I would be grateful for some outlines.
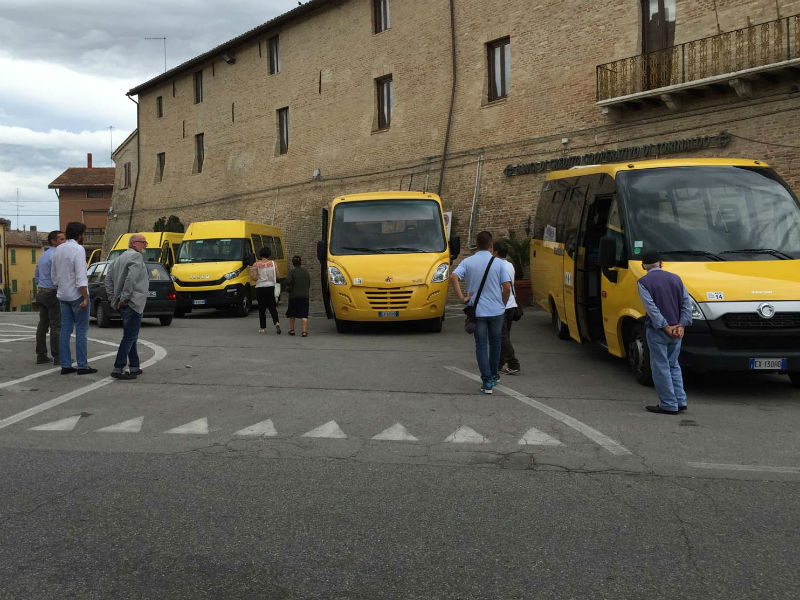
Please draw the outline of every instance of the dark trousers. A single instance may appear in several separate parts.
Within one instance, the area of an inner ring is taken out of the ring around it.
[[[500,367],[506,366],[510,369],[520,370],[520,364],[515,355],[515,351],[511,341],[510,334],[513,321],[512,317],[514,310],[508,308],[505,312],[503,326],[501,334],[501,348]]]
[[[43,359],[48,357],[47,346],[47,333],[49,328],[50,334],[50,349],[54,362],[58,363],[59,355],[59,341],[61,325],[61,308],[55,290],[39,290],[36,296],[36,300],[39,307],[39,321],[36,334],[36,350],[37,358]]]
[[[270,286],[268,287],[256,287],[256,295],[258,303],[259,321],[261,330],[266,328],[266,311],[269,310],[274,325],[279,323],[279,319],[274,295],[275,291],[274,287]]]
[[[142,314],[136,312],[128,306],[121,306],[119,310],[122,317],[123,325],[123,336],[119,346],[116,358],[114,364],[113,372],[121,372],[127,363],[130,370],[137,371],[141,368],[137,348],[137,342],[142,318]]]

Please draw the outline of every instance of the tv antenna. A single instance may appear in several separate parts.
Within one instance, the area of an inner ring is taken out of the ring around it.
[[[167,38],[165,37],[146,37],[143,39],[148,40],[161,40],[163,41],[164,63],[164,72],[168,71],[167,70],[166,55],[166,42]]]

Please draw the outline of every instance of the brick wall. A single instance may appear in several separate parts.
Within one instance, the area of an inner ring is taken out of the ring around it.
[[[337,194],[382,189],[436,190],[450,102],[450,19],[448,1],[391,1],[392,28],[373,35],[368,0],[338,1],[235,49],[236,63],[228,64],[218,57],[143,92],[139,98],[141,165],[132,229],[149,229],[159,216],[177,214],[184,223],[213,218],[245,218],[282,226],[289,254],[300,253],[313,269],[314,245],[320,234],[320,209]],[[473,0],[456,2],[457,87],[442,197],[446,210],[453,210],[453,233],[461,235],[464,248],[473,200],[477,195],[474,229],[504,234],[509,228],[521,235],[534,212],[543,175],[503,177],[505,165],[728,131],[735,137],[723,150],[692,152],[692,156],[754,157],[771,162],[790,184],[800,188],[800,156],[795,138],[800,105],[797,83],[778,78],[757,87],[752,98],[741,99],[730,89],[694,94],[675,113],[654,104],[627,111],[614,122],[595,106],[596,66],[641,52],[641,19],[638,0],[609,0],[600,11],[592,2],[568,0],[555,4],[536,0],[507,0],[489,3]],[[676,43],[717,34],[717,21],[724,32],[789,14],[800,13],[800,0],[732,0],[702,1],[677,0]],[[486,42],[507,36],[511,39],[511,77],[508,98],[487,104]],[[393,75],[395,103],[391,128],[376,133],[375,77]],[[288,154],[277,155],[277,109],[289,106],[290,142]],[[280,40],[281,70],[269,76],[266,39],[277,33]],[[196,133],[205,135],[205,162],[201,173],[193,173]],[[204,102],[194,104],[193,71],[203,69]],[[156,154],[167,155],[163,181],[156,182]],[[127,221],[125,198],[119,196],[119,222]],[[164,116],[156,116],[156,97],[163,98]],[[322,181],[312,181],[313,169],[320,169]]]

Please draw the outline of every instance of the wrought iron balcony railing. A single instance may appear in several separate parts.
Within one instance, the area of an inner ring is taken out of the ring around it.
[[[800,56],[800,13],[788,17],[688,42],[662,50],[619,60],[597,66],[597,102],[704,79],[791,60]]]

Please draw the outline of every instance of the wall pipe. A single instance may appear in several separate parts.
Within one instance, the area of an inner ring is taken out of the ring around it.
[[[440,197],[442,192],[444,174],[453,114],[457,79],[456,50],[455,24],[454,7],[454,0],[449,0],[450,18],[451,48],[452,75],[451,96],[444,142],[437,193]]]

